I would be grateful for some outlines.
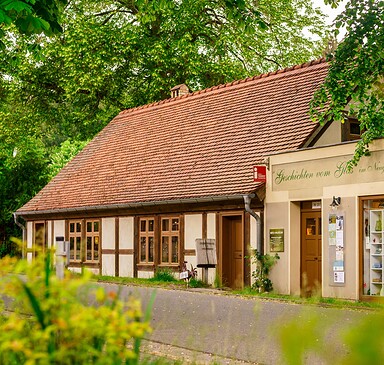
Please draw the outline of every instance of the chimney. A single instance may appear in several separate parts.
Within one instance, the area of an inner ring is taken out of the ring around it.
[[[184,84],[174,86],[170,91],[171,91],[171,98],[173,98],[184,95],[188,94],[190,91],[188,87]]]

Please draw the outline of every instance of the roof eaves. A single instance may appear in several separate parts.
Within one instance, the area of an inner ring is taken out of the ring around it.
[[[150,201],[121,204],[100,205],[69,208],[41,210],[21,211],[19,210],[15,212],[16,217],[17,216],[25,217],[39,215],[44,215],[62,213],[73,213],[93,211],[105,211],[115,209],[131,209],[155,206],[176,204],[199,203],[205,203],[223,201],[238,200],[243,198],[243,194],[226,195],[218,196],[213,196],[192,198]]]

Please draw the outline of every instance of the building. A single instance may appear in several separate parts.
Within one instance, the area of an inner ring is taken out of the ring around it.
[[[265,208],[266,231],[269,236],[269,250],[279,238],[274,238],[274,232],[278,229],[284,240],[284,252],[279,253],[281,258],[272,278],[280,292],[298,294],[304,290],[313,290],[317,286],[322,296],[355,299],[371,300],[384,295],[383,276],[383,238],[384,228],[382,224],[384,217],[384,140],[376,140],[371,147],[371,155],[362,158],[357,166],[350,171],[345,164],[354,156],[355,142],[338,143],[289,153],[275,154],[270,156]],[[330,142],[337,142],[337,130],[333,135],[334,141],[330,137]]]
[[[320,126],[312,122],[308,115],[308,106],[314,92],[323,81],[329,67],[323,59],[304,64],[191,93],[182,84],[180,92],[173,87],[170,99],[121,112],[45,187],[29,202],[16,212],[16,218],[26,219],[28,257],[32,258],[38,246],[44,249],[54,245],[56,236],[63,236],[70,243],[70,268],[75,271],[85,267],[103,275],[149,277],[159,268],[169,268],[178,273],[184,261],[196,266],[200,241],[206,239],[214,240],[217,257],[217,267],[209,272],[209,283],[217,277],[226,285],[235,288],[250,284],[251,265],[247,254],[250,247],[279,252],[281,258],[273,271],[273,282],[278,292],[297,294],[308,287],[312,291],[316,283],[324,295],[357,299],[359,295],[358,273],[361,269],[358,262],[359,206],[376,207],[376,197],[359,197],[347,192],[345,185],[330,188],[327,184],[311,186],[316,174],[323,183],[329,177],[328,173],[312,170],[314,160],[322,164],[336,156],[350,157],[354,144],[339,144],[344,140],[352,138],[356,122],[352,120],[342,127],[337,123]],[[315,228],[326,234],[330,231],[327,221],[333,196],[341,198],[340,207],[344,208],[345,227],[354,226],[353,234],[345,231],[345,253],[343,270],[337,270],[337,283],[331,281],[335,274],[331,262],[337,261],[335,249],[341,245],[330,246],[318,230],[314,236],[318,241],[317,264],[318,275],[303,257],[304,238],[301,222],[307,211],[318,214],[308,224],[310,229],[315,218]],[[266,183],[254,181],[254,165],[269,165]],[[379,196],[380,183],[368,183],[366,193],[373,192]],[[309,271],[311,283],[302,279]],[[370,214],[367,209],[363,219],[369,219]],[[282,181],[277,185],[278,175]]]

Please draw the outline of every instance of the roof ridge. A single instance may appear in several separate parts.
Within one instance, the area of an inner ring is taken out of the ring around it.
[[[240,84],[264,78],[278,74],[282,74],[294,70],[306,68],[315,65],[327,62],[325,56],[317,59],[297,65],[285,67],[285,68],[260,74],[255,76],[245,78],[245,79],[236,80],[223,84],[216,85],[211,87],[186,94],[177,97],[165,99],[163,100],[127,109],[120,112],[119,115],[130,113],[141,110],[146,109],[157,106],[198,95],[219,89],[226,88],[231,86]]]

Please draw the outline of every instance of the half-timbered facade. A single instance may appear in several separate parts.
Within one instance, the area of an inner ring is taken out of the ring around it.
[[[176,272],[180,270],[184,261],[196,266],[196,239],[215,239],[217,255],[217,268],[209,271],[209,282],[218,276],[224,284],[234,288],[250,284],[250,261],[246,258],[249,247],[264,246],[263,241],[265,184],[254,181],[253,166],[265,163],[267,155],[327,142],[327,126],[322,127],[312,122],[308,114],[310,99],[326,75],[327,65],[322,59],[308,63],[207,89],[121,112],[45,187],[30,201],[15,213],[26,221],[27,239],[27,256],[32,259],[37,247],[44,249],[54,245],[56,237],[63,236],[70,246],[70,269],[77,270],[86,267],[99,274],[117,276],[150,277],[159,268],[170,268]],[[244,197],[249,197],[251,203],[246,206]]]

